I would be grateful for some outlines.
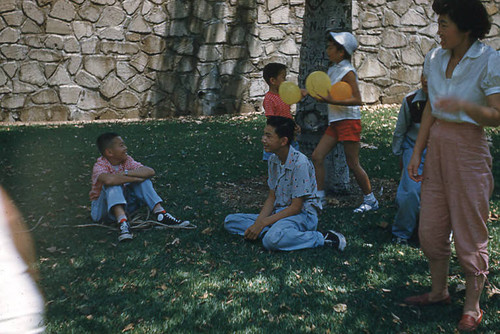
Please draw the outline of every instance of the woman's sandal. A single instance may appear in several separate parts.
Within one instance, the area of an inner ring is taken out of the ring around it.
[[[461,319],[457,327],[459,331],[467,332],[471,332],[476,330],[482,320],[484,311],[480,309],[480,316],[476,319],[470,315],[466,314],[463,314]]]
[[[431,301],[429,298],[429,293],[425,293],[425,294],[408,297],[403,302],[409,305],[424,306],[426,306],[439,304],[443,304],[447,305],[451,304],[451,298],[449,295],[445,298],[441,300],[435,301]]]

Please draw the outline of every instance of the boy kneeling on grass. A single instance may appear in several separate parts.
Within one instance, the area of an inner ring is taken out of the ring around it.
[[[317,192],[315,173],[313,165],[305,155],[291,147],[290,144],[294,137],[295,122],[287,117],[270,116],[267,121],[262,140],[265,152],[275,153],[268,159],[268,178],[269,194],[264,204],[260,214],[229,214],[225,220],[225,227],[230,233],[244,236],[245,239],[252,240],[262,237],[263,246],[269,250],[278,251],[288,251],[325,246],[331,246],[341,251],[346,247],[346,241],[343,235],[332,230],[323,233],[316,230],[318,222],[318,215],[322,207]]]
[[[179,225],[185,223],[165,211],[161,204],[162,200],[156,192],[150,179],[156,174],[153,169],[138,162],[127,154],[127,148],[122,138],[117,133],[103,133],[97,139],[97,146],[102,156],[98,158],[93,168],[92,179],[92,188],[90,193],[91,207],[91,217],[95,222],[108,221],[116,221],[119,225],[120,230],[118,238],[119,241],[131,240],[133,237],[130,231],[127,215],[132,213],[138,209],[144,204],[154,213],[157,221],[163,224],[172,225]]]

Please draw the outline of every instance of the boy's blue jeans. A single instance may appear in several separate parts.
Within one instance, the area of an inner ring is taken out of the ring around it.
[[[410,239],[416,227],[420,208],[420,199],[421,183],[413,181],[409,176],[407,168],[412,155],[413,154],[414,142],[406,136],[402,146],[403,151],[402,158],[403,165],[402,176],[397,191],[396,198],[397,210],[394,222],[392,226],[392,234],[396,237],[406,239]],[[426,151],[423,151],[422,158],[418,170],[419,174],[422,174]]]
[[[307,248],[312,248],[324,246],[324,238],[322,234],[316,230],[318,222],[318,215],[302,212],[300,214],[287,217],[276,222],[270,226],[265,227],[258,237],[262,239],[263,247],[273,251],[289,251]],[[259,214],[248,214],[238,213],[228,215],[225,219],[224,226],[227,231],[233,234],[237,234],[243,236],[246,230],[255,223]]]
[[[110,209],[116,205],[124,205],[126,213],[132,213],[138,209],[145,203],[151,211],[157,203],[163,202],[154,189],[152,183],[149,179],[139,183],[129,183],[124,185],[110,186],[103,186],[99,198],[91,202],[91,214],[92,220],[96,222],[105,221],[115,221],[116,219]]]

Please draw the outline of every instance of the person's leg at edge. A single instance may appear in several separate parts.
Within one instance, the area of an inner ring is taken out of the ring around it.
[[[311,159],[313,163],[315,170],[318,191],[324,191],[325,179],[325,172],[324,161],[327,154],[335,147],[337,143],[337,139],[327,134],[324,134],[317,145],[312,154]]]
[[[355,177],[357,183],[361,189],[364,195],[369,195],[372,191],[371,184],[369,178],[367,174],[360,164],[359,159],[360,143],[351,141],[343,141],[346,158],[346,161],[349,168],[353,173]]]
[[[429,301],[434,302],[441,301],[449,297],[447,278],[448,280],[449,264],[449,259],[429,259],[429,266],[431,274],[431,280],[432,284],[431,291],[429,294]]]

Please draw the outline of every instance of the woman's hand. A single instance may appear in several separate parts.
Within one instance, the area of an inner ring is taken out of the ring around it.
[[[409,176],[413,181],[417,182],[421,182],[423,179],[423,175],[419,175],[419,167],[421,160],[421,155],[417,153],[414,152],[411,158],[407,168]]]

